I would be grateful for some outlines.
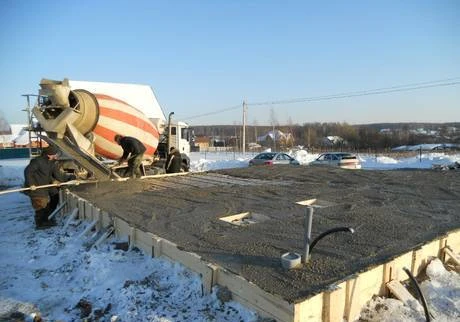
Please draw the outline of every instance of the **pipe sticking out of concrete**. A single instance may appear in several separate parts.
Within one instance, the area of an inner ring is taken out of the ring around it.
[[[311,244],[310,243],[309,252],[311,253],[314,247],[321,239],[330,234],[337,232],[349,232],[353,234],[355,231],[353,228],[349,227],[335,227],[337,228],[333,228],[322,233],[317,237],[315,238]]]
[[[307,206],[305,211],[304,226],[305,229],[304,234],[304,245],[302,263],[304,264],[308,263],[309,259],[310,247],[310,243],[312,226],[313,212],[314,211],[313,207],[309,206]]]

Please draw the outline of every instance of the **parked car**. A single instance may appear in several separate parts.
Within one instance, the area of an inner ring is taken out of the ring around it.
[[[354,154],[341,152],[329,152],[322,154],[315,160],[310,163],[312,165],[322,165],[337,166],[341,168],[350,169],[361,169],[361,165],[359,159]]]
[[[252,159],[249,162],[249,166],[260,165],[273,165],[282,164],[301,165],[298,161],[287,154],[285,153],[268,152],[264,152],[257,155]]]

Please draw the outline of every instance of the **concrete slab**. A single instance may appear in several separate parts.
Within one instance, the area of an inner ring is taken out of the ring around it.
[[[359,171],[317,167],[303,167],[277,166],[226,170],[185,176],[118,182],[108,182],[90,186],[81,186],[71,189],[76,193],[104,211],[121,218],[131,226],[169,240],[185,251],[195,253],[211,263],[215,263],[255,284],[266,292],[280,297],[290,303],[300,303],[305,299],[321,293],[359,273],[386,262],[460,227],[460,171]],[[289,251],[302,253],[304,230],[304,208],[295,202],[314,198],[329,206],[315,209],[312,232],[313,238],[332,227],[347,226],[357,229],[355,234],[338,233],[327,236],[316,245],[308,265],[288,271],[282,268],[279,256]],[[245,225],[235,225],[219,219],[246,212],[259,214],[268,219]]]

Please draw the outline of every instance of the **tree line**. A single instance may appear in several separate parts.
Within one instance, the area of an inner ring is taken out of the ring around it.
[[[256,142],[260,143],[257,138],[265,135],[271,131],[278,130],[286,134],[291,134],[292,140],[279,141],[281,149],[299,145],[309,148],[321,148],[327,146],[344,147],[354,150],[372,149],[377,150],[387,150],[398,146],[437,143],[449,143],[460,144],[460,123],[388,123],[357,125],[352,125],[345,123],[306,123],[302,125],[246,126],[246,143]],[[242,125],[214,125],[212,126],[193,126],[195,135],[223,139],[235,145],[240,145],[242,138]],[[333,142],[326,139],[328,137],[338,137],[344,139]],[[271,137],[263,142],[266,146],[271,146]]]

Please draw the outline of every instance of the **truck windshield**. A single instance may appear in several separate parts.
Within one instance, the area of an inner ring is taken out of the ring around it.
[[[190,141],[190,133],[189,128],[182,128],[181,131],[181,138],[186,140],[189,141]]]

